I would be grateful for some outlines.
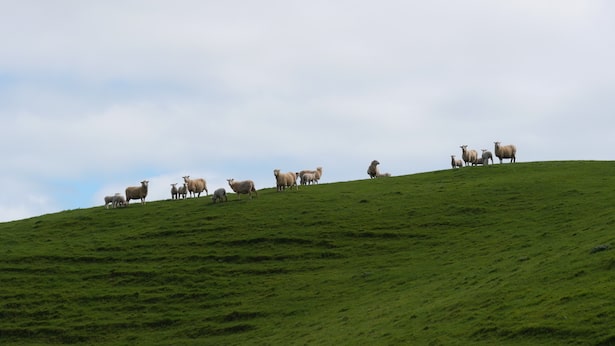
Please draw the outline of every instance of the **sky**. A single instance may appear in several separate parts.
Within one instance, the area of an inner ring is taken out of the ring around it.
[[[229,190],[226,179],[254,179],[257,189],[276,186],[272,170],[293,171],[323,167],[322,183],[367,179],[366,168],[376,158],[382,171],[395,176],[450,169],[450,155],[462,156],[460,146],[493,150],[494,141],[517,145],[517,162],[561,160],[613,160],[615,96],[615,3],[611,1],[530,0],[338,1],[210,1],[206,0],[0,1],[0,142],[2,151],[0,223],[78,208],[103,207],[103,198],[149,179],[148,201],[169,199],[171,183],[180,183],[185,175],[206,180],[210,193],[221,186]]]

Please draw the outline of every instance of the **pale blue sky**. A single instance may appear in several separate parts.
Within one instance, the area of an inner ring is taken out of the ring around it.
[[[612,159],[615,80],[615,5],[608,1],[231,1],[26,1],[0,2],[0,98],[1,136],[4,158],[1,173],[0,222],[60,211],[102,205],[103,197],[150,179],[150,201],[169,198],[169,186],[187,175],[206,178],[210,191],[226,186],[226,178],[254,179],[258,188],[274,187],[273,168],[288,171],[324,167],[323,183],[367,178],[366,169],[373,158],[381,161],[381,170],[401,175],[449,168],[450,154],[460,155],[459,145],[492,149],[494,140],[518,145],[518,161]]]

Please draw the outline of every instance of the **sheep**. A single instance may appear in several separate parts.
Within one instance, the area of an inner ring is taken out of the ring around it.
[[[176,183],[172,184],[171,185],[171,193],[172,199],[178,199],[179,195],[179,191],[176,185],[178,184]]]
[[[305,185],[304,181],[305,182],[310,181],[310,183],[318,183],[318,182],[322,175],[322,167],[317,167],[316,170],[303,170],[298,173],[298,175],[302,183],[302,185]],[[305,179],[303,176],[307,174],[313,174],[313,176],[311,180],[309,179]]]
[[[105,204],[104,205],[107,210],[111,204],[112,207],[112,205],[114,196],[105,196],[104,199]]]
[[[239,200],[240,198],[240,194],[248,194],[251,200],[253,191],[256,196],[258,196],[257,191],[256,191],[254,182],[252,180],[236,181],[232,178],[227,180],[229,184],[229,185],[233,191],[237,194]]]
[[[388,173],[377,173],[376,178],[385,177],[391,177],[391,174],[387,172]]]
[[[378,174],[379,174],[377,165],[381,164],[376,160],[373,160],[367,170],[367,174],[371,177],[369,178],[376,178]]]
[[[493,156],[491,152],[486,149],[481,149],[482,153],[482,162],[484,165],[488,165],[489,163],[489,159],[491,159],[491,164],[493,164]]]
[[[208,192],[205,180],[201,178],[195,179],[189,179],[189,176],[185,176],[183,177],[185,184],[186,182],[188,189],[189,194],[190,192],[190,197],[194,197],[195,196],[200,197],[200,192],[205,191],[208,196]]]
[[[120,193],[116,193],[113,197],[112,202],[112,207],[115,208],[124,207],[127,205],[126,200]]]
[[[515,145],[511,145],[501,146],[501,142],[494,142],[495,146],[494,148],[495,156],[499,158],[500,164],[502,163],[502,159],[505,158],[511,158],[510,163],[516,162],[516,147]]]
[[[463,145],[459,147],[462,149],[462,158],[465,163],[466,167],[467,166],[474,163],[477,159],[477,155],[478,155],[476,150],[469,150],[467,149],[467,145]]]
[[[301,183],[302,185],[315,184],[317,180],[317,177],[315,172],[305,172],[301,178]]]
[[[186,199],[187,195],[187,186],[185,182],[182,187],[181,185],[178,189],[178,198]]]
[[[286,187],[290,187],[291,189],[294,185],[298,190],[298,186],[296,181],[297,177],[296,173],[292,172],[284,173],[280,173],[280,169],[275,169],[274,171],[274,175],[276,178],[276,183],[277,191],[281,191],[285,190]]]
[[[451,155],[451,165],[453,169],[458,168],[459,166],[459,168],[463,167],[463,161],[460,159],[455,159],[455,155]]]
[[[477,157],[475,161],[473,163],[472,161],[472,166],[483,165],[483,158],[481,157]]]
[[[145,180],[141,182],[141,186],[139,186],[127,187],[125,191],[126,197],[126,205],[128,205],[130,200],[133,199],[139,199],[141,200],[141,204],[144,205],[145,203],[145,199],[147,195],[148,191],[148,185],[149,181]]]
[[[212,196],[212,200],[214,204],[215,204],[217,200],[219,200],[221,203],[223,199],[226,203],[228,201],[226,192],[224,188],[220,188],[215,190]]]

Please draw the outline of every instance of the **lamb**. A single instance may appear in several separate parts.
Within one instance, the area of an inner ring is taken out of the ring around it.
[[[176,185],[178,184],[176,183],[172,184],[171,185],[171,193],[172,199],[178,199],[179,195],[179,191]]]
[[[316,170],[303,170],[298,173],[303,186],[304,185],[306,185],[302,182],[306,181],[310,181],[312,183],[318,183],[318,182],[322,175],[322,167],[317,167]],[[305,180],[303,176],[307,174],[313,174],[313,178],[312,180],[306,179]]]
[[[388,173],[380,173],[378,172],[376,176],[376,178],[385,177],[391,177],[391,174],[387,172]]]
[[[186,199],[187,195],[187,186],[185,182],[182,187],[181,185],[178,189],[178,198]]]
[[[105,196],[104,198],[105,204],[105,208],[108,209],[110,205],[113,208],[121,207],[122,206],[126,206],[126,201],[124,197],[119,193],[114,194],[116,195],[110,196]]]
[[[139,186],[127,187],[125,191],[126,197],[126,205],[128,205],[130,200],[133,199],[139,199],[141,200],[141,204],[144,205],[145,203],[145,199],[147,195],[148,191],[148,185],[149,181],[145,180],[141,182],[141,186]]]
[[[296,181],[297,177],[296,173],[292,172],[282,173],[281,174],[279,169],[275,169],[274,171],[274,175],[276,178],[276,183],[277,191],[281,191],[285,190],[286,187],[290,187],[291,189],[294,185],[298,190],[298,186]]]
[[[220,188],[215,190],[212,196],[212,200],[214,204],[215,204],[217,200],[219,200],[221,203],[223,199],[226,203],[228,201],[226,192],[224,188]]]
[[[305,172],[301,178],[301,184],[304,185],[311,184],[315,184],[317,180],[316,173],[314,172]]]
[[[236,181],[232,178],[227,180],[229,184],[229,185],[233,191],[237,194],[239,200],[240,198],[240,194],[248,194],[251,200],[253,191],[256,196],[258,196],[256,191],[254,182],[252,180]]]
[[[467,166],[476,162],[478,154],[476,150],[469,150],[467,149],[467,145],[463,145],[459,147],[462,149],[462,158],[465,163],[466,167]]]
[[[376,160],[373,160],[367,170],[367,174],[371,177],[369,178],[376,178],[378,174],[379,174],[377,165],[381,164]]]
[[[464,167],[463,166],[463,161],[460,159],[455,159],[455,155],[451,155],[451,165],[453,169],[458,168]]]
[[[112,207],[115,208],[124,207],[127,205],[126,200],[120,193],[116,193],[113,197],[112,202]]]
[[[493,156],[491,152],[485,149],[481,149],[482,153],[482,162],[484,165],[488,165],[489,163],[489,159],[491,159],[491,164],[493,164]]]
[[[189,176],[184,176],[183,178],[185,183],[187,184],[188,192],[190,193],[190,197],[194,197],[195,196],[200,197],[200,192],[205,191],[208,196],[208,192],[205,180],[201,178],[195,179],[189,179]]]
[[[494,150],[495,152],[495,156],[499,158],[500,164],[502,163],[502,159],[505,158],[511,158],[510,163],[516,162],[516,147],[515,145],[511,145],[501,146],[501,142],[494,142],[495,146]]]
[[[104,205],[107,210],[111,204],[112,207],[112,205],[114,196],[105,196],[104,199],[105,204]]]

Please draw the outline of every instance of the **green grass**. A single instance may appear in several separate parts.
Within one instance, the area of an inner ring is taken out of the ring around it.
[[[100,207],[67,211],[0,225],[0,344],[185,344],[204,345],[269,344],[298,345],[312,344],[525,345],[615,345],[615,304],[615,258],[613,250],[599,251],[601,245],[615,246],[615,162],[576,161],[523,163],[440,171],[382,179],[316,185],[279,193],[271,189],[260,190],[258,199],[237,201],[233,194],[228,203],[212,205],[210,198],[153,202],[110,211]]]

